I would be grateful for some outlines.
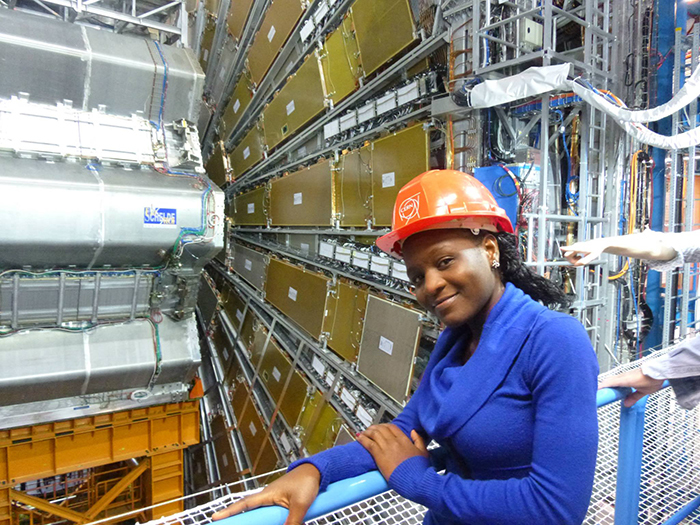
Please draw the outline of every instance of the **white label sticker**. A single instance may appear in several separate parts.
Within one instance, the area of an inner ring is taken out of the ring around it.
[[[308,243],[301,243],[300,248],[303,253],[308,254],[310,249],[310,247]]]
[[[225,69],[221,69],[219,75],[220,80],[223,82],[225,79],[226,70]]]
[[[297,151],[298,158],[299,157],[303,157],[306,155],[307,151],[305,146],[301,146]]]
[[[297,300],[297,290],[292,287],[289,287],[288,297],[292,300],[295,301]]]
[[[303,193],[301,192],[297,193],[294,193],[293,198],[293,204],[296,205],[301,205],[302,203]]]
[[[243,154],[244,160],[248,158],[250,155],[250,148],[248,147],[246,147],[243,152]]]
[[[352,410],[354,409],[357,401],[355,397],[344,387],[343,387],[341,391],[341,400]]]
[[[314,356],[312,360],[312,367],[316,373],[317,372],[322,378],[324,375],[326,370],[324,365],[318,357]]]
[[[286,434],[281,434],[279,439],[282,446],[286,453],[289,454],[292,450],[292,448],[288,438],[287,438]]]
[[[238,319],[239,323],[242,322],[244,315],[243,317],[243,312],[239,309],[238,309],[235,314],[237,319]]]
[[[379,347],[379,349],[388,354],[388,355],[392,355],[393,351],[393,342],[390,340],[382,336],[380,336]]]
[[[236,100],[233,106],[234,113],[237,113],[240,108],[241,104],[239,100],[240,99],[236,99]]]
[[[273,367],[272,374],[276,381],[279,382],[281,378],[281,374],[279,370],[275,367]]]
[[[332,386],[335,378],[335,375],[329,372],[328,372],[325,377],[324,379],[326,384],[330,387]]]
[[[223,353],[223,354],[226,360],[228,360],[230,356],[230,354],[227,348],[225,347],[224,346]]]
[[[321,242],[319,246],[319,254],[325,257],[332,258],[334,257],[334,245],[330,243],[325,242]]]
[[[252,269],[252,261],[248,259],[246,259],[244,264],[245,268],[247,271],[251,271]]]
[[[286,106],[286,111],[287,115],[290,115],[293,111],[294,113],[295,107],[294,100],[291,100]]]
[[[256,427],[252,421],[249,426],[250,431],[254,437],[256,435],[257,431]]]
[[[393,187],[395,186],[395,172],[390,172],[382,174],[382,188]]]
[[[225,454],[222,456],[224,467],[228,467],[229,463],[228,458],[226,454]]]
[[[204,49],[203,59],[206,63],[208,61],[209,51],[208,49]]]
[[[301,30],[300,33],[301,40],[303,41],[307,40],[313,31],[314,27],[313,22],[312,24],[311,20],[307,20]]]
[[[358,405],[357,409],[356,414],[358,418],[367,428],[372,425],[373,418],[371,415],[362,405]]]
[[[247,213],[250,214],[254,213],[255,209],[255,203],[248,203],[247,208]]]
[[[389,260],[379,256],[371,255],[371,261],[370,270],[384,275],[389,275]]]
[[[276,30],[274,26],[271,26],[270,30],[268,31],[267,38],[270,43],[274,37],[276,33]]]

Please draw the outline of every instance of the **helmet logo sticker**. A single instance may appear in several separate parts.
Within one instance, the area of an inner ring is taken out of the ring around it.
[[[405,199],[399,207],[399,214],[401,218],[405,221],[409,221],[414,218],[420,218],[419,211],[419,201],[420,193],[418,193],[413,196]]]

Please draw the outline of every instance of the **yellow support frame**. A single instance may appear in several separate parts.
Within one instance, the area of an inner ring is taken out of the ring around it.
[[[11,499],[21,501],[39,508],[36,498],[49,507],[44,510],[78,523],[88,523],[99,513],[135,479],[151,466],[151,502],[158,503],[183,494],[182,449],[199,442],[199,405],[197,401],[188,401],[43,424],[0,431],[0,525],[11,525]],[[70,518],[65,509],[34,497],[31,503],[25,500],[33,497],[13,490],[12,487],[24,482],[131,459],[149,457],[123,479],[91,509],[84,515],[73,511]]]

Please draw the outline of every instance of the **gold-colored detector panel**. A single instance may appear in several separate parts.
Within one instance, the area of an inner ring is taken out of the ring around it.
[[[232,285],[227,284],[223,287],[222,296],[223,307],[234,329],[238,330],[242,322],[245,308],[245,303],[235,290]]]
[[[329,159],[321,162],[271,182],[270,199],[271,223],[274,226],[329,226],[332,224],[333,205],[331,165]]]
[[[250,168],[262,160],[264,148],[263,143],[263,134],[256,124],[251,129],[230,155],[230,161],[233,172],[235,178],[238,178]]]
[[[253,368],[257,369],[258,365],[262,359],[265,348],[265,342],[268,336],[268,331],[261,325],[258,326],[253,335],[252,342],[250,346],[250,361]]]
[[[360,351],[358,359],[358,371],[398,402],[403,403],[407,395],[412,377],[415,355],[419,344],[421,331],[420,314],[416,311],[370,295],[367,308]]]
[[[342,156],[338,162],[336,175],[334,183],[335,187],[335,207],[340,221],[340,225],[344,227],[366,227],[372,213],[371,196],[372,187],[371,176],[371,146],[366,146]]]
[[[234,415],[239,424],[248,401],[249,395],[248,389],[244,383],[239,383],[235,388],[232,395],[231,400],[231,404]]]
[[[276,452],[276,448],[273,444],[272,440],[268,437],[265,442],[259,457],[251,471],[253,475],[259,475],[276,469],[279,460]]]
[[[340,282],[337,287],[335,294],[329,294],[327,313],[324,323],[324,331],[330,335],[327,341],[328,346],[347,361],[355,362],[359,351],[368,297],[368,292],[348,283]]]
[[[238,244],[235,247],[235,253],[233,265],[235,272],[243,278],[255,288],[262,291],[265,285],[268,263],[268,256],[265,254]]]
[[[309,388],[309,384],[305,378],[297,370],[293,370],[291,378],[287,389],[279,406],[279,411],[292,429],[299,419],[302,410],[307,400]]]
[[[263,186],[248,192],[238,195],[233,198],[234,206],[233,218],[236,225],[242,225],[267,226],[266,200],[267,194],[267,188]]]
[[[225,482],[231,482],[238,480],[238,469],[235,460],[235,458],[224,419],[222,415],[218,414],[212,418],[211,425],[215,453],[220,474],[220,481]]]
[[[318,58],[313,52],[277,94],[263,112],[264,118],[265,137],[268,148],[272,149],[324,110],[325,106],[325,97]]]
[[[266,299],[298,324],[318,340],[322,331],[327,295],[327,287],[330,279],[323,274],[312,272],[271,257],[268,269],[268,276],[265,287]]]
[[[304,11],[302,4],[299,0],[274,0],[268,8],[260,28],[256,34],[248,54],[248,62],[252,80],[255,85],[259,85],[300,18]]]
[[[216,28],[216,21],[211,17],[207,17],[207,22],[204,30],[202,36],[199,59],[202,70],[206,72],[207,66],[211,55],[213,42]]]
[[[220,125],[221,127],[220,134],[223,139],[227,139],[229,135],[250,103],[252,98],[252,93],[245,70],[240,77],[234,89],[230,100],[224,111]]]
[[[321,59],[327,96],[336,104],[356,90],[358,80],[361,76],[358,58],[359,52],[356,39],[352,30],[352,20],[348,17],[342,23],[326,40]]]
[[[422,123],[411,127],[375,141],[372,145],[372,192],[373,222],[375,226],[391,226],[393,209],[397,195],[401,187],[420,174],[428,170],[429,164],[429,138],[427,133],[423,130]]]
[[[227,17],[227,24],[229,32],[238,40],[241,37],[249,12],[254,0],[233,0],[230,4],[229,11]]]
[[[312,455],[332,447],[339,431],[343,424],[343,420],[332,406],[325,401],[320,408],[321,412],[312,430],[307,436],[305,447]]]
[[[271,340],[263,357],[259,372],[259,376],[273,399],[276,406],[282,397],[284,386],[292,368],[291,364],[277,344]]]
[[[230,180],[228,180],[230,168],[227,154],[224,145],[222,141],[216,142],[212,152],[206,164],[205,169],[209,178],[220,187],[222,187]]]
[[[364,72],[367,77],[413,42],[415,38],[415,34],[412,11],[408,0],[356,0],[351,9],[352,17]]]
[[[261,450],[264,443],[263,439],[265,436],[265,427],[261,417],[258,413],[257,409],[252,402],[248,402],[247,408],[245,410],[240,421],[239,430],[252,466]]]

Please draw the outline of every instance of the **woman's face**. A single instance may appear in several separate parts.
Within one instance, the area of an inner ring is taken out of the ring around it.
[[[501,296],[503,288],[499,273],[493,269],[492,262],[499,258],[498,245],[494,236],[489,234],[482,237],[473,236],[469,231],[455,229],[431,230],[413,235],[404,242],[403,252],[409,278],[413,284],[418,302],[429,311],[436,315],[446,326],[455,327],[467,323],[471,326],[484,323],[489,312]]]

